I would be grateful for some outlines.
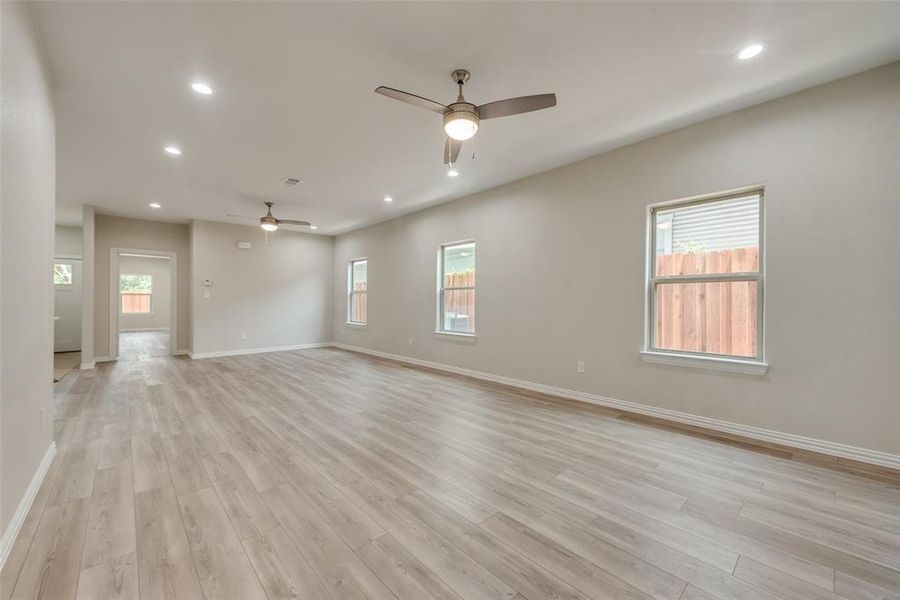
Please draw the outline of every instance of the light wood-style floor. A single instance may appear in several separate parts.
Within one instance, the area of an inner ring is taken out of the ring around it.
[[[81,351],[74,351],[72,352],[60,352],[54,353],[54,364],[53,368],[54,374],[54,382],[58,382],[64,378],[68,373],[80,365]]]
[[[155,356],[161,357],[170,354],[169,331],[132,331],[132,332],[119,332],[119,360],[135,360],[142,357]]]
[[[608,410],[403,366],[336,350],[325,349],[202,360],[146,356],[77,373],[59,385],[57,424],[58,454],[2,574],[2,598],[143,598],[252,598],[563,599],[900,599],[900,488],[888,483],[787,460],[633,421]]]

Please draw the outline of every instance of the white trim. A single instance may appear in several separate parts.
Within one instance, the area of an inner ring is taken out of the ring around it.
[[[754,375],[762,375],[766,373],[769,365],[765,361],[745,360],[731,357],[693,354],[685,354],[670,352],[643,350],[639,353],[645,362],[698,368]]]
[[[474,341],[477,339],[477,335],[475,333],[457,332],[447,331],[441,330],[437,330],[432,333],[438,338],[445,337],[449,339],[453,339],[459,341]]]
[[[170,327],[166,326],[167,327],[155,327],[133,328],[120,328],[118,332],[149,332],[166,331],[170,331]],[[132,314],[138,314],[136,313],[129,313]]]
[[[362,353],[400,362],[465,376],[568,399],[586,402],[620,410],[762,441],[880,466],[900,470],[900,455],[893,454],[792,434],[696,415],[684,412],[647,405],[549,385],[542,384],[404,356],[396,355],[340,343],[332,343],[337,348]]]
[[[367,327],[367,322],[357,322],[347,321],[346,320],[345,325],[352,328],[366,329]]]
[[[709,362],[700,362],[709,358],[718,361],[720,357],[694,353],[668,352],[655,346],[656,290],[659,283],[734,281],[756,280],[757,284],[757,356],[750,359],[733,358],[737,361],[755,363],[756,370],[718,369],[763,375],[768,367],[765,353],[766,307],[765,279],[766,275],[766,208],[767,202],[765,184],[760,184],[651,204],[646,207],[645,268],[644,296],[644,329],[642,353],[660,355],[658,360],[644,356],[646,361],[683,366],[713,368]],[[759,200],[758,249],[759,271],[754,273],[729,273],[657,277],[655,272],[656,258],[656,229],[654,219],[656,210],[722,201],[756,194]],[[674,360],[660,356],[675,354],[680,358],[689,354],[699,361]]]
[[[350,260],[348,264],[347,277],[347,289],[346,298],[347,302],[346,311],[346,324],[352,326],[363,327],[367,326],[367,322],[355,322],[351,321],[352,300],[353,294],[362,292],[367,294],[368,290],[368,286],[366,285],[366,290],[361,290],[357,291],[353,289],[354,281],[354,271],[353,273],[354,264],[362,262],[366,262],[366,284],[368,280],[368,258],[364,256]]]
[[[111,357],[106,356],[104,357],[97,357],[89,363],[82,363],[81,369],[91,369],[95,367],[97,363],[114,362],[118,360]],[[173,355],[186,355],[190,356],[191,354],[190,350],[186,349],[179,349],[174,352]]]
[[[87,370],[94,369],[95,367],[95,360],[92,360],[88,362],[82,362],[80,365],[80,369],[83,370]]]
[[[54,254],[54,260],[83,260],[83,256],[80,254]]]
[[[683,204],[698,203],[731,197],[736,197],[764,190],[766,184],[762,183],[758,183],[751,185],[698,195],[663,201],[649,205],[653,208],[672,206]]]
[[[321,342],[319,343],[311,343],[285,346],[254,348],[212,352],[196,353],[192,352],[188,355],[193,359],[200,359],[254,354],[300,350],[327,347],[331,346],[331,342]]]
[[[0,569],[1,571],[8,557],[35,498],[42,484],[56,453],[56,444],[54,440],[49,446],[14,514],[0,540]]]
[[[436,328],[435,333],[445,335],[463,335],[475,337],[476,332],[466,333],[462,333],[454,332],[443,329],[445,323],[444,302],[444,291],[455,289],[471,289],[474,293],[476,290],[476,286],[461,288],[445,288],[444,283],[445,275],[444,271],[445,265],[445,249],[470,244],[477,248],[477,242],[475,238],[466,239],[452,242],[446,242],[439,245],[437,253],[437,281],[436,304]]]

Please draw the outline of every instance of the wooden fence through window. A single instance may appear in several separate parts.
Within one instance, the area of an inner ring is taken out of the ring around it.
[[[351,294],[351,301],[350,322],[367,323],[367,282],[357,282],[353,284],[353,292],[363,292]]]
[[[444,297],[444,306],[445,312],[454,315],[454,318],[467,318],[468,330],[474,331],[475,323],[475,290],[447,290]],[[351,295],[350,308],[350,320],[356,322],[367,322],[367,282],[356,282],[352,291],[364,293],[355,293]],[[475,272],[470,272],[447,274],[445,287],[475,287]]]
[[[151,312],[151,294],[145,293],[121,293],[122,314],[146,314]]]
[[[464,290],[445,290],[444,295],[444,313],[457,320],[465,318],[467,323],[467,331],[475,331],[475,289]],[[457,288],[475,287],[476,275],[474,271],[445,274],[445,282],[444,287]]]
[[[735,282],[658,284],[657,289],[655,348],[751,357],[757,354],[757,308],[758,297],[756,280]],[[656,276],[753,272],[759,271],[759,248],[752,247],[701,253],[684,253],[656,256]]]
[[[659,284],[657,292],[656,348],[702,352],[740,356],[756,356],[758,295],[755,281]],[[658,276],[672,275],[755,272],[759,269],[758,248],[742,248],[704,253],[683,253],[658,256],[656,270]],[[469,331],[475,331],[475,290],[449,290],[444,293],[444,311],[456,318],[466,317]],[[351,309],[351,321],[367,322],[367,293],[352,294]],[[446,274],[445,287],[475,287],[475,272]],[[366,292],[367,283],[359,282],[353,285],[356,292]]]

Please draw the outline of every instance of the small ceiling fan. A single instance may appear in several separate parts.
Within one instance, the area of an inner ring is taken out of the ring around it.
[[[267,214],[258,219],[261,228],[267,232],[274,232],[282,225],[311,226],[310,222],[305,221],[282,219],[275,218],[272,214],[272,208],[275,202],[267,201],[264,203],[267,208]],[[251,217],[243,215],[231,214],[230,213],[225,216],[257,220],[256,217]]]
[[[505,99],[477,106],[465,100],[463,93],[463,86],[470,78],[470,73],[462,68],[451,72],[451,79],[458,85],[459,93],[455,102],[445,106],[435,101],[399,90],[383,86],[376,88],[376,93],[426,109],[443,115],[444,129],[447,135],[444,151],[444,164],[451,165],[456,161],[462,146],[462,142],[473,137],[477,131],[481,120],[509,116],[553,107],[557,103],[555,94],[542,94]]]

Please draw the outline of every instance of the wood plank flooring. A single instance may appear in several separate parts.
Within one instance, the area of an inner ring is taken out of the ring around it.
[[[128,360],[134,360],[149,356],[163,357],[169,355],[170,349],[170,335],[168,330],[164,331],[123,331],[119,333],[119,361]]]
[[[57,388],[56,437],[59,451],[0,578],[0,599],[198,598],[248,600],[258,598],[558,599],[725,600],[762,599],[900,600],[900,486],[641,423],[614,411],[409,367],[337,350],[325,349],[201,360],[142,355],[68,376]]]

